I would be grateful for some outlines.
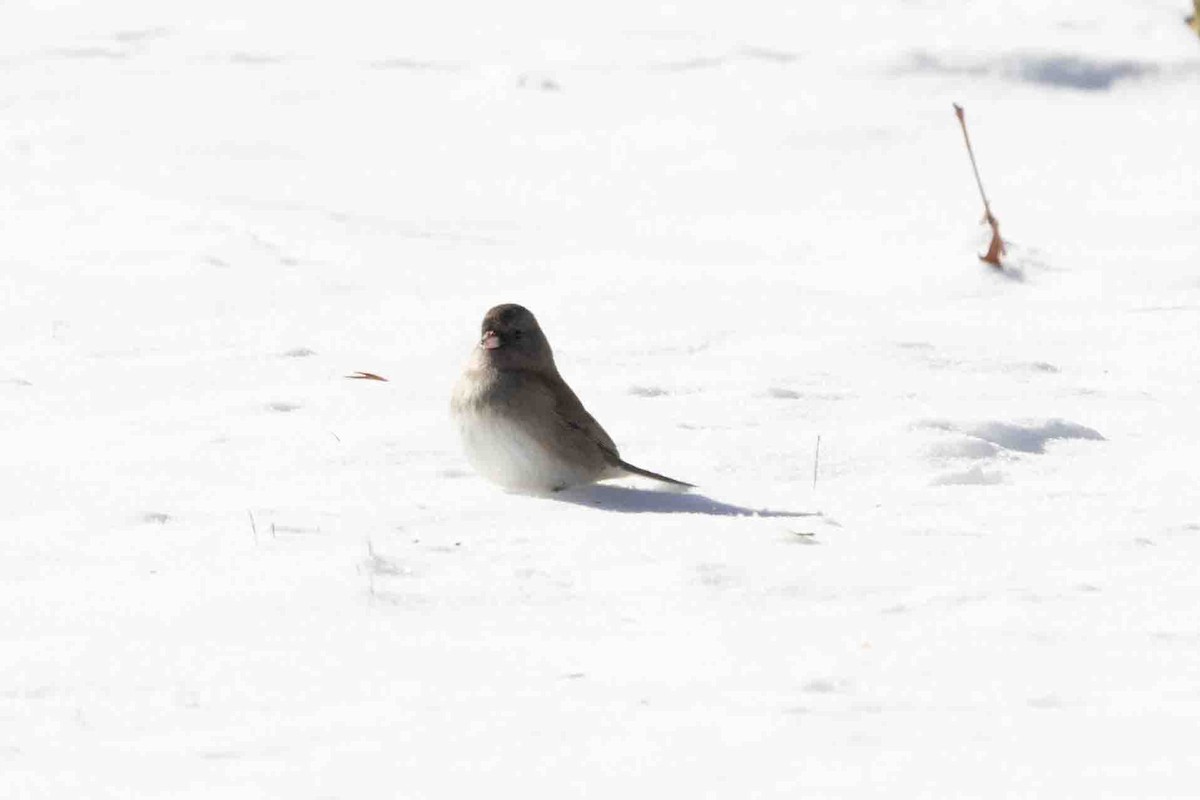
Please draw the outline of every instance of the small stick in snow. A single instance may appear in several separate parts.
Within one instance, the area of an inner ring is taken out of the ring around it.
[[[258,541],[258,536],[255,521],[252,513],[248,508],[247,512],[251,523],[253,538],[254,538],[256,545]]]
[[[344,377],[351,379],[371,380],[384,382],[388,382],[388,379],[376,374],[367,372],[361,372],[361,371]]]
[[[815,491],[817,483],[819,466],[819,457],[821,436],[818,434],[816,441],[816,446],[814,458],[813,481],[813,490]]]
[[[983,221],[991,227],[992,233],[992,238],[986,254],[979,256],[980,259],[998,269],[1002,269],[1001,256],[1007,251],[1000,236],[998,221],[991,212],[990,205],[986,196],[967,129],[963,108],[957,104],[952,104],[963,131],[965,141],[978,187],[983,201],[985,212]]]

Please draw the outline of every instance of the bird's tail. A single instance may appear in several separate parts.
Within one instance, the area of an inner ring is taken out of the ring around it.
[[[631,474],[649,478],[668,484],[687,489],[696,488],[695,485],[681,481],[647,470],[632,465],[622,460],[618,460],[618,466],[626,472]]]

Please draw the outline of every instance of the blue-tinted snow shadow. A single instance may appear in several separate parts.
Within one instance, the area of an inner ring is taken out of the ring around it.
[[[1151,63],[1126,60],[1100,60],[1071,54],[1051,53],[1013,53],[991,60],[966,60],[918,50],[910,55],[908,62],[897,70],[901,73],[922,73],[961,76],[996,76],[1006,79],[1072,90],[1094,92],[1110,90],[1121,81],[1157,77],[1161,72],[1160,67]]]
[[[809,512],[751,508],[721,502],[697,493],[644,490],[624,486],[606,485],[592,485],[555,493],[550,499],[620,513],[693,514],[715,516],[783,518],[816,517],[822,516],[822,512]]]
[[[1022,81],[1084,91],[1105,91],[1111,89],[1118,81],[1155,75],[1157,70],[1153,65],[1131,61],[1102,61],[1067,55],[1025,57],[1016,60],[1015,73]]]

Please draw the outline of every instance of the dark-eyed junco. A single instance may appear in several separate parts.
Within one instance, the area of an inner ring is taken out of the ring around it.
[[[472,352],[465,371],[454,389],[451,406],[469,460],[480,474],[509,490],[524,492],[549,492],[608,479],[637,475],[687,489],[692,485],[623,462],[611,438],[585,408],[557,370],[550,345],[532,313],[520,305],[503,304],[489,310],[482,321],[480,340]]]

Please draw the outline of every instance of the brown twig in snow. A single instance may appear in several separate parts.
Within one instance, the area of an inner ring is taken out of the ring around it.
[[[360,371],[344,377],[351,379],[373,380],[375,381],[388,382],[388,379],[373,373],[365,372]]]
[[[963,108],[957,104],[952,104],[963,131],[964,138],[976,180],[984,206],[985,212],[983,221],[991,227],[992,233],[992,238],[986,254],[979,256],[980,259],[998,269],[1003,267],[1000,257],[1007,251],[999,232],[999,223],[992,213],[984,189],[967,129]]]

